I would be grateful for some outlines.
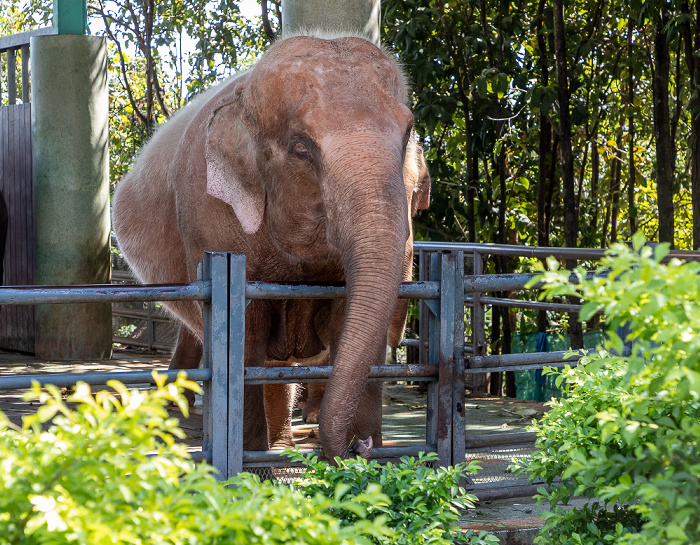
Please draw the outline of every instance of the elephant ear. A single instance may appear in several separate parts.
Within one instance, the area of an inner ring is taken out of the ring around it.
[[[428,209],[430,201],[430,189],[431,181],[427,165],[423,154],[423,150],[421,146],[417,144],[416,155],[417,181],[414,187],[414,193],[411,204],[411,215],[414,216],[419,209]]]
[[[256,167],[254,146],[250,133],[242,117],[241,93],[237,93],[239,99],[232,103],[226,104],[216,109],[209,120],[206,137],[207,193],[227,203],[231,206],[245,233],[254,234],[260,227],[264,215],[265,203],[265,193]]]

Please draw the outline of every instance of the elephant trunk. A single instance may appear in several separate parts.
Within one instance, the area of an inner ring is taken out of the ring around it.
[[[326,174],[328,182],[335,184],[336,201],[327,206],[329,239],[341,253],[346,278],[347,298],[344,327],[333,351],[333,369],[322,403],[319,420],[319,433],[325,455],[331,460],[336,456],[347,457],[353,439],[364,440],[368,437],[352,437],[352,428],[365,429],[366,425],[355,420],[356,412],[366,386],[371,366],[383,364],[385,356],[387,333],[394,314],[399,287],[401,283],[406,242],[409,234],[407,202],[402,173],[402,160],[400,149],[392,148],[384,142],[363,142],[362,151],[345,148],[339,159],[327,163]],[[381,403],[378,415],[369,415],[381,423]],[[359,157],[364,169],[357,169]],[[371,433],[381,433],[378,428]]]

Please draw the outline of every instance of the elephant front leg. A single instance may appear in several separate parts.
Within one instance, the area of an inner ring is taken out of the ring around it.
[[[265,384],[264,388],[264,410],[267,423],[269,444],[271,449],[279,449],[290,448],[295,445],[292,432],[292,413],[296,400],[297,384]],[[268,367],[288,367],[294,365],[290,362],[269,360],[264,364]]]
[[[169,366],[169,370],[185,370],[198,368],[202,357],[203,351],[202,343],[191,331],[186,325],[181,324],[176,345]],[[191,390],[184,390],[184,396],[187,400],[190,407],[194,407],[195,395]]]
[[[314,424],[318,423],[320,407],[326,387],[326,383],[309,383],[307,386],[307,397],[302,410],[302,418],[304,422]]]

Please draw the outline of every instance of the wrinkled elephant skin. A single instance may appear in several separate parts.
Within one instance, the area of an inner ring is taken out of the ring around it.
[[[406,303],[396,301],[400,283],[411,278],[412,250],[411,216],[428,205],[430,181],[420,147],[416,144],[404,77],[394,60],[365,39],[351,37],[327,38],[296,36],[279,41],[248,71],[227,80],[200,95],[159,129],[115,192],[112,222],[122,251],[139,280],[149,283],[187,282],[196,280],[196,268],[205,251],[245,252],[248,281],[285,282],[346,281],[348,301],[253,301],[246,310],[245,365],[288,365],[329,352],[333,369],[320,410],[319,435],[326,456],[368,455],[373,445],[381,445],[381,385],[366,380],[371,366],[383,363],[386,344],[400,341],[405,323]],[[289,415],[294,401],[294,388],[246,386],[244,429],[244,448],[256,450],[292,444]],[[185,324],[170,367],[195,368],[201,356],[202,306],[193,302],[172,302],[167,306]],[[329,330],[326,338],[318,322],[326,323]]]

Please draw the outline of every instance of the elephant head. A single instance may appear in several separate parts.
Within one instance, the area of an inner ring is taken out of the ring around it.
[[[405,308],[396,308],[398,288],[410,269],[412,257],[411,215],[428,204],[430,182],[419,145],[414,141],[413,116],[407,105],[406,81],[397,63],[379,48],[361,38],[347,37],[330,39],[300,36],[288,38],[273,46],[251,70],[231,81],[216,96],[215,105],[206,123],[207,193],[229,204],[247,237],[269,236],[274,249],[290,263],[336,264],[346,280],[347,296],[344,324],[333,348],[333,368],[321,409],[319,432],[325,455],[347,457],[356,409],[371,366],[383,363],[388,331],[397,329],[395,315],[405,315]]]

